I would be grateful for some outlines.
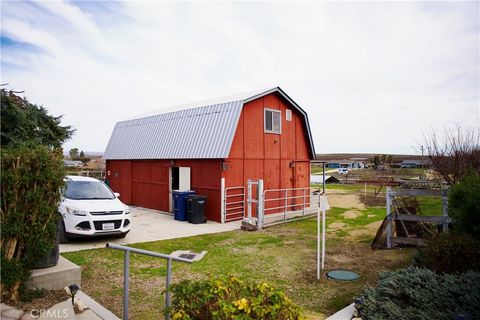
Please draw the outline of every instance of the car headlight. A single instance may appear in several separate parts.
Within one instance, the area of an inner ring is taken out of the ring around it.
[[[128,208],[125,208],[124,213],[126,214],[130,214],[130,208],[126,207]]]
[[[79,208],[69,207],[67,205],[66,210],[69,214],[71,214],[79,216],[85,216],[87,215],[87,211],[78,209]]]

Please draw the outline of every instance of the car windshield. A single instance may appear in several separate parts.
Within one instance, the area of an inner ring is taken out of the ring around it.
[[[70,199],[77,200],[86,200],[109,199],[113,199],[116,197],[112,192],[106,185],[99,181],[67,181],[64,193],[65,197]]]

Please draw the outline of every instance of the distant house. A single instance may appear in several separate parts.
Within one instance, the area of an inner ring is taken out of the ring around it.
[[[353,159],[349,160],[345,160],[339,161],[335,160],[333,161],[329,161],[326,166],[328,168],[346,168],[350,169],[354,168],[358,168],[360,169],[365,168],[366,165],[366,161],[360,160],[356,160]]]
[[[426,160],[418,159],[410,159],[408,160],[403,160],[400,165],[401,168],[430,168],[431,166],[432,165],[430,160],[424,159]]]
[[[83,167],[84,165],[85,164],[81,161],[69,160],[63,160],[64,164],[64,166],[68,168],[72,168]]]

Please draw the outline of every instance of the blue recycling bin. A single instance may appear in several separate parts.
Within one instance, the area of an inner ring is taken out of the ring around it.
[[[188,221],[187,204],[187,196],[196,194],[195,193],[195,191],[190,190],[186,191],[172,191],[173,197],[173,198],[174,220],[181,221]]]

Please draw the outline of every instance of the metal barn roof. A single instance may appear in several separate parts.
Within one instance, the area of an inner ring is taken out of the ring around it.
[[[277,92],[287,100],[304,116],[313,158],[315,153],[310,131],[307,114],[278,87],[274,87],[230,96],[183,105],[168,109],[161,109],[139,118],[118,122],[115,127],[105,152],[104,158],[110,160],[157,159],[220,159],[228,157],[242,109],[244,104],[274,92]]]

